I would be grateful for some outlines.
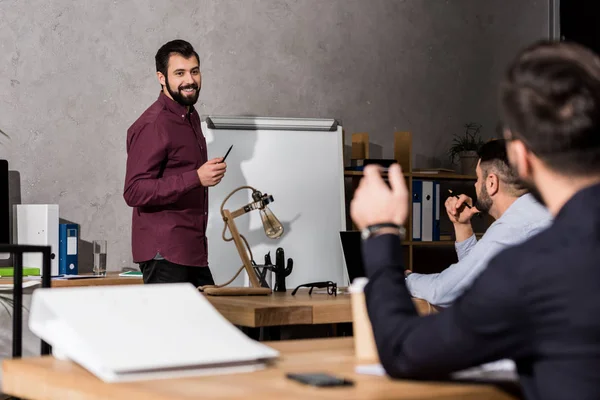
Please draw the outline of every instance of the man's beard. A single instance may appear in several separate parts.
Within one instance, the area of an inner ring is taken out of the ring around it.
[[[179,87],[177,91],[172,91],[167,77],[165,75],[165,83],[167,89],[174,101],[178,103],[183,106],[190,106],[194,105],[197,101],[199,96],[200,91],[198,85],[195,83]],[[192,88],[196,90],[195,95],[191,96],[187,96],[182,93],[183,89]]]
[[[476,209],[483,213],[488,214],[490,209],[493,204],[493,201],[489,195],[486,187],[483,183],[480,194],[477,195],[477,198],[475,204]]]

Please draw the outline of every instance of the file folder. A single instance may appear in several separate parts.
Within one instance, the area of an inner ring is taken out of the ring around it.
[[[78,275],[78,240],[79,226],[76,224],[59,224],[59,274],[64,275]]]
[[[412,236],[412,241],[436,241],[440,240],[440,219],[441,207],[440,184],[436,181],[413,180],[412,207],[413,207]]]
[[[421,218],[422,222],[421,231],[421,241],[433,241],[434,209],[434,185],[432,181],[422,181],[422,213]]]
[[[421,241],[422,209],[422,180],[413,180],[412,185],[412,205],[413,209],[412,218],[412,241]]]

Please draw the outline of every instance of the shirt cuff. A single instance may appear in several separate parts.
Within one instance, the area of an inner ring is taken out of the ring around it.
[[[191,170],[193,171],[189,171],[182,174],[182,178],[184,183],[184,186],[186,190],[190,190],[201,186],[201,183],[196,170]]]
[[[416,273],[411,273],[406,277],[405,281],[407,288],[410,292],[411,296],[424,299],[425,294],[418,289],[423,287],[422,283],[425,281],[425,288],[431,283],[428,275]]]
[[[382,234],[370,238],[362,242],[362,251],[364,264],[367,277],[371,276],[381,269],[386,267],[403,268],[402,246],[401,241],[399,236],[394,234]]]
[[[457,252],[461,252],[468,249],[469,248],[478,241],[477,240],[475,234],[473,234],[473,235],[466,239],[460,242],[455,242],[455,247]]]

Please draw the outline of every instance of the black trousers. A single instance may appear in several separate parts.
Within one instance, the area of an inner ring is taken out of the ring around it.
[[[143,280],[145,284],[164,283],[177,283],[188,282],[197,287],[207,285],[214,285],[214,281],[210,269],[207,267],[186,266],[173,263],[166,260],[148,260],[150,261],[140,263],[140,269],[143,274]]]

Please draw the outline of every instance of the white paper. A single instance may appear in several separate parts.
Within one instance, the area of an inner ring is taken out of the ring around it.
[[[34,292],[30,322],[30,327],[33,332],[50,344],[64,357],[75,361],[106,382],[169,378],[204,374],[254,370],[262,367],[265,361],[278,357],[279,352],[249,338],[223,317],[192,284],[140,285],[39,289]],[[124,340],[124,331],[127,336],[136,340]]]
[[[99,275],[76,275],[72,274],[74,275],[64,275],[57,277],[51,279],[60,279],[70,280],[79,279],[91,279],[104,278],[107,276]]]
[[[382,365],[380,364],[368,364],[364,365],[357,365],[355,368],[355,372],[358,374],[382,376],[386,375],[385,371]]]
[[[462,380],[474,380],[497,381],[518,381],[518,375],[516,371],[516,367],[513,361],[504,359],[494,362],[483,364],[479,366],[456,372],[451,375],[453,379]],[[382,364],[367,364],[363,365],[357,365],[354,370],[357,374],[381,376],[385,376],[386,374]]]

